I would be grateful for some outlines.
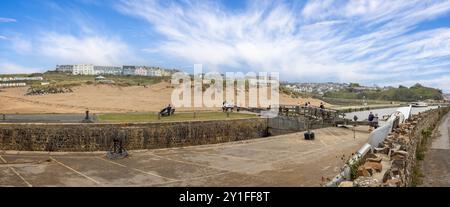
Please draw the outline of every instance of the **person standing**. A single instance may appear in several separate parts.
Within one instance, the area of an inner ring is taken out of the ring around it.
[[[375,114],[375,115],[372,121],[373,123],[373,127],[376,129],[380,126],[378,125],[379,121],[378,114]]]
[[[370,112],[368,118],[369,126],[370,128],[373,127],[373,123],[374,115],[372,112]]]
[[[374,117],[373,113],[371,112],[370,112],[368,117],[368,121],[371,122],[373,121]]]
[[[319,108],[320,108],[320,112],[323,119],[325,118],[325,108],[323,103],[321,101]]]

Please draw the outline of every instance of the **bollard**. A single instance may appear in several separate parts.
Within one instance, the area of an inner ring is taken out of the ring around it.
[[[7,120],[6,119],[6,115],[4,113],[2,117],[3,121]]]

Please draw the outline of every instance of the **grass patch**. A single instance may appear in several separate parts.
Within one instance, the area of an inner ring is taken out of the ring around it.
[[[409,88],[402,86],[397,87],[399,88],[392,88],[385,90],[378,89],[376,90],[368,90],[370,89],[363,90],[357,89],[354,87],[346,88],[348,89],[332,92],[328,92],[323,95],[326,97],[332,98],[349,99],[356,99],[360,100],[365,99],[374,100],[397,101],[411,102],[412,101],[431,99],[436,100],[442,100],[443,96],[442,91],[438,89],[427,87],[425,87],[419,84],[417,84]]]
[[[421,167],[421,163],[417,163],[413,170],[412,177],[411,185],[412,187],[416,187],[422,185],[423,183],[424,174],[422,172]]]
[[[162,117],[158,120],[158,115],[154,112],[149,113],[114,113],[98,114],[97,117],[100,122],[153,122],[176,121],[204,120],[221,120],[243,118],[253,118],[258,117],[254,114],[240,113],[235,112],[229,113],[229,118],[226,113],[220,112],[199,112],[195,113],[195,118],[193,112],[184,112],[176,113],[172,116],[168,117]]]
[[[422,184],[423,184],[423,178],[424,176],[421,169],[421,161],[423,161],[425,157],[425,152],[426,152],[429,140],[432,136],[433,129],[435,128],[435,125],[433,125],[427,129],[422,130],[421,134],[422,138],[420,142],[417,147],[415,156],[417,161],[416,164],[413,169],[411,185],[414,187],[418,186]]]

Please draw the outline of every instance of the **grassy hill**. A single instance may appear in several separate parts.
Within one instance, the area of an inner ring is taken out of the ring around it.
[[[392,88],[385,90],[380,89],[378,90],[367,90],[359,91],[352,87],[345,90],[340,91],[336,92],[329,92],[323,95],[325,97],[333,98],[352,99],[365,99],[374,100],[397,101],[401,101],[410,102],[414,101],[431,99],[434,100],[440,100],[444,99],[442,91],[437,89],[423,86],[419,84],[417,84],[409,88],[402,86],[397,87],[399,88]]]
[[[47,72],[41,75],[46,80],[53,84],[60,85],[73,85],[90,84],[94,83],[97,76],[82,75],[76,76],[78,75],[72,75],[63,73],[53,72]],[[169,80],[169,77],[158,77],[136,76],[122,76],[102,75],[108,80],[113,80],[115,85],[124,86],[147,85],[151,85],[160,82],[164,80]]]

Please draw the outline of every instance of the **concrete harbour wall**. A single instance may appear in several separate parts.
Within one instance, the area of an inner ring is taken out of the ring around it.
[[[114,137],[123,140],[123,145],[127,150],[146,149],[150,149],[219,143],[264,137],[268,135],[268,120],[263,118],[254,118],[250,119],[223,120],[205,121],[176,122],[158,123],[107,124],[0,124],[0,150],[43,151],[105,151],[111,149]]]
[[[297,132],[307,130],[308,126],[308,124],[310,129],[316,129],[320,128],[329,127],[333,125],[332,123],[321,121],[323,120],[318,120],[306,121],[304,117],[295,116],[291,117],[285,116],[279,116],[277,117],[268,119],[268,132],[271,136]]]

